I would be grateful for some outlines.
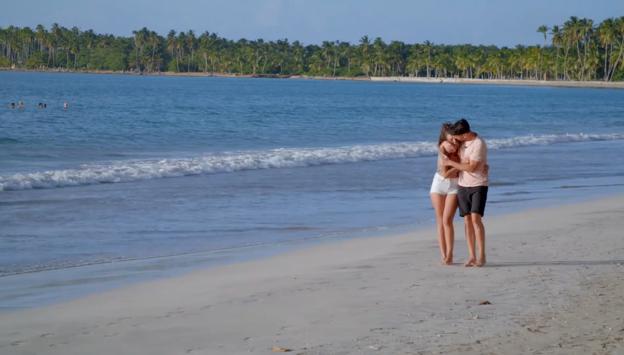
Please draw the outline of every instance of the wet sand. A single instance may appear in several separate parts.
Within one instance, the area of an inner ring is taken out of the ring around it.
[[[144,283],[46,307],[0,314],[0,354],[267,354],[280,350],[291,350],[296,354],[427,354],[434,353],[467,354],[550,353],[561,354],[624,354],[624,241],[623,237],[624,196],[611,198],[486,218],[488,265],[482,268],[466,268],[460,265],[466,255],[462,224],[457,220],[456,265],[441,267],[433,228],[397,235],[328,243],[264,259],[199,271],[184,276]]]

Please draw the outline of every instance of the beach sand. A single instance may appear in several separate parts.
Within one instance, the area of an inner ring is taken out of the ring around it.
[[[600,80],[583,81],[565,80],[545,80],[523,79],[497,79],[429,77],[409,77],[405,76],[391,77],[369,77],[365,76],[349,77],[339,77],[296,75],[268,74],[236,74],[201,72],[167,72],[139,73],[124,71],[96,70],[36,70],[0,68],[0,71],[27,72],[64,73],[78,73],[89,74],[145,76],[184,77],[210,77],[233,78],[261,78],[305,80],[346,81],[400,82],[405,83],[450,84],[496,85],[529,86],[554,87],[583,88],[601,88],[624,89],[624,81],[613,81],[607,82]]]
[[[445,84],[463,84],[486,85],[504,85],[527,86],[556,87],[581,88],[606,88],[619,89],[624,88],[624,82],[620,81],[614,81],[608,82],[596,80],[592,81],[555,80],[512,79],[489,79],[467,78],[436,78],[432,77],[428,78],[424,77],[371,77],[370,81],[387,82],[418,83]]]
[[[401,235],[332,242],[264,259],[204,270],[179,277],[144,283],[46,307],[0,314],[0,354],[269,354],[277,350],[291,349],[294,354],[515,354],[519,353],[578,354],[624,354],[624,197],[620,196],[559,207],[538,209],[495,217],[486,216],[488,264],[485,268],[465,268],[459,264],[466,256],[462,224],[457,221],[456,264],[449,267],[441,266],[433,228]]]

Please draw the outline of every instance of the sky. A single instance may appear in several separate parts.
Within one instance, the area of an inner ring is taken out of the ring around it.
[[[365,34],[371,38],[380,37],[387,41],[398,40],[408,43],[419,43],[427,40],[440,44],[458,44],[465,43],[504,46],[543,44],[543,36],[536,32],[537,26],[561,24],[571,16],[586,17],[598,23],[606,18],[624,16],[624,0],[376,0],[143,0],[0,0],[0,27],[15,26],[34,26],[41,24],[47,27],[56,22],[65,27],[77,26],[82,30],[92,29],[97,33],[108,33],[130,37],[133,30],[146,27],[164,36],[169,30],[184,31],[191,29],[198,34],[207,31],[229,39],[237,40],[241,38],[273,40],[280,39],[298,40],[306,44],[318,44],[325,40],[340,40],[355,43]]]

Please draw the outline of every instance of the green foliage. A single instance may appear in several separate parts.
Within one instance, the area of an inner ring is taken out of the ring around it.
[[[43,59],[43,54],[41,53],[35,53],[28,58],[25,65],[27,69],[42,69],[45,65],[45,63]]]
[[[413,76],[447,78],[451,77],[497,79],[578,80],[624,80],[624,17],[607,19],[596,26],[591,19],[572,17],[560,25],[538,27],[536,34],[545,41],[543,46],[517,46],[513,48],[490,46],[460,45],[437,45],[429,42],[409,44],[399,41],[386,42],[379,37],[372,39],[364,35],[357,44],[338,41],[325,41],[319,45],[304,45],[298,41],[290,42],[286,39],[266,42],[261,39],[232,41],[208,32],[196,35],[193,31],[181,32],[171,31],[164,37],[144,27],[133,32],[131,37],[118,37],[53,24],[49,29],[39,25],[34,29],[11,26],[0,29],[0,67],[12,67],[37,69],[98,70],[156,72],[160,71],[222,73],[245,75],[307,75],[331,77],[350,76]]]
[[[11,67],[11,63],[8,58],[4,57],[0,57],[0,68],[9,68]]]
[[[94,49],[90,59],[91,68],[95,69],[104,70],[122,71],[127,69],[127,63],[126,59],[127,55],[121,48],[98,48]]]
[[[617,70],[614,74],[612,80],[616,81],[620,81],[624,80],[624,68]]]
[[[167,68],[167,71],[171,72],[175,72],[179,71],[177,69],[179,66],[179,64],[176,59],[172,59],[174,60],[169,61]]]

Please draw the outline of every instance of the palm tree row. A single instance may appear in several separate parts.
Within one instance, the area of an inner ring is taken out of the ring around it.
[[[143,72],[150,73],[163,71],[216,73],[246,75],[268,75],[363,76],[416,76],[442,78],[452,77],[498,79],[577,80],[624,80],[624,17],[606,19],[596,26],[591,19],[572,17],[561,25],[541,26],[536,30],[543,38],[543,45],[507,47],[466,45],[442,45],[429,42],[409,44],[399,41],[384,42],[381,38],[371,39],[364,35],[357,44],[339,41],[325,41],[320,44],[304,45],[298,41],[230,40],[209,32],[197,35],[191,30],[184,32],[171,31],[164,37],[146,28],[134,31],[132,38],[95,33],[91,30],[82,31],[75,27],[70,29],[54,24],[49,30],[40,25],[35,28],[10,26],[0,29],[0,67],[27,68],[31,69],[104,70]]]

